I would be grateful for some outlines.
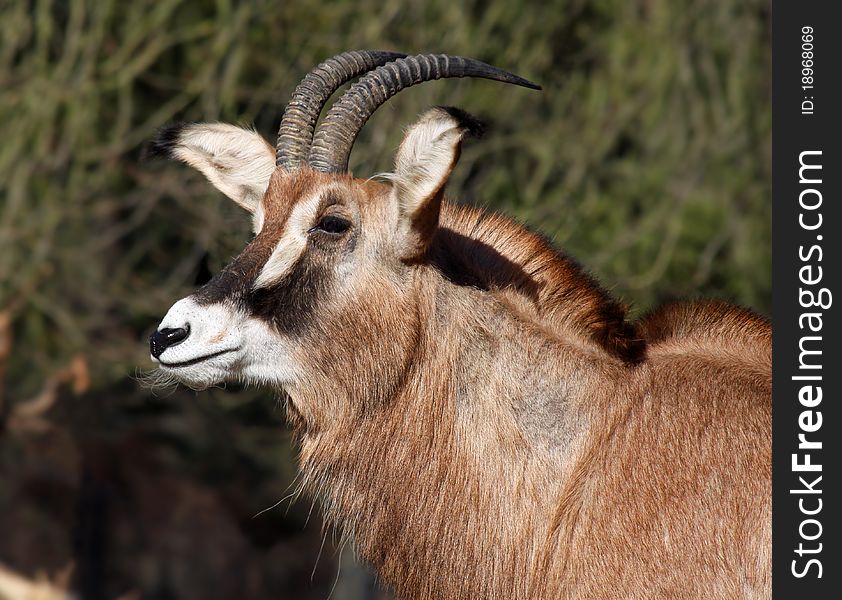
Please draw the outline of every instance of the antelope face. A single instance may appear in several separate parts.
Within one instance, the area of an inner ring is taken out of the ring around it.
[[[397,157],[397,168],[386,183],[356,179],[346,174],[327,174],[304,168],[291,173],[274,166],[274,150],[255,133],[230,126],[201,124],[167,130],[156,147],[197,167],[220,189],[252,214],[255,236],[240,254],[205,286],[172,306],[149,341],[152,357],[166,373],[197,389],[233,378],[290,387],[310,370],[307,359],[322,346],[350,339],[371,339],[371,331],[379,328],[367,314],[376,307],[385,312],[394,312],[408,284],[409,263],[422,254],[436,227],[444,185],[458,154],[459,145],[469,126],[461,113],[434,108],[408,131]]]
[[[432,109],[408,130],[397,153],[394,172],[386,177],[387,183],[356,179],[346,173],[348,156],[359,129],[378,104],[364,96],[384,77],[393,77],[390,95],[419,80],[413,73],[427,68],[426,78],[473,75],[535,87],[511,74],[469,59],[428,55],[402,59],[391,53],[355,52],[330,59],[315,69],[299,87],[283,118],[277,150],[254,132],[225,124],[194,124],[164,128],[152,146],[153,151],[187,162],[205,175],[213,185],[251,214],[255,236],[240,254],[205,286],[172,306],[150,338],[150,353],[163,372],[196,389],[229,380],[266,383],[289,390],[314,377],[332,378],[338,347],[345,356],[381,342],[406,312],[412,268],[424,254],[437,227],[444,185],[457,159],[462,137],[476,130],[474,121],[457,109]],[[385,63],[352,87],[330,111],[311,144],[313,124],[332,89],[320,89],[326,79],[340,85],[363,72]]]
[[[162,369],[186,384],[199,388],[233,378],[287,387],[300,375],[294,351],[308,339],[316,342],[336,337],[332,325],[353,293],[356,272],[372,272],[378,235],[392,215],[377,211],[386,204],[369,201],[378,199],[377,185],[354,181],[350,177],[326,175],[310,171],[292,175],[273,169],[261,185],[267,190],[252,210],[256,235],[240,254],[204,287],[173,305],[150,340],[151,353]],[[178,138],[187,145],[200,125],[184,130]],[[222,169],[223,177],[245,166],[229,164]],[[261,158],[274,168],[274,153],[270,150]],[[233,135],[255,135],[238,131]]]

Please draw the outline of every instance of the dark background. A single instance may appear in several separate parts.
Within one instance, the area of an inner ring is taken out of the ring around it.
[[[404,126],[433,104],[457,105],[491,122],[486,138],[468,143],[449,189],[451,197],[507,213],[544,232],[585,264],[638,315],[664,299],[705,295],[725,298],[771,313],[771,90],[769,5],[758,0],[557,0],[525,6],[503,0],[484,2],[364,0],[315,3],[160,0],[34,1],[0,2],[0,577],[71,588],[85,598],[326,598],[335,584],[333,599],[371,597],[371,580],[320,521],[318,508],[306,497],[254,516],[286,496],[295,477],[294,454],[276,397],[266,391],[230,387],[196,394],[182,389],[157,397],[137,383],[137,374],[152,367],[145,339],[171,305],[237,253],[249,237],[248,217],[186,166],[141,160],[143,144],[168,120],[221,121],[252,125],[272,142],[285,102],[300,78],[318,62],[345,49],[367,48],[469,55],[516,72],[545,86],[542,94],[479,80],[438,81],[407,90],[380,109],[365,129],[351,158],[351,170],[363,177],[388,170]]]

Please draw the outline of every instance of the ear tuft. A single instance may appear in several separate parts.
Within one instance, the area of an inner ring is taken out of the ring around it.
[[[462,110],[452,107],[437,107],[426,112],[407,131],[396,155],[394,174],[389,178],[394,182],[393,195],[399,209],[400,219],[398,227],[403,239],[401,248],[403,260],[412,261],[418,260],[424,255],[438,226],[438,219],[445,186],[459,157],[463,138],[469,135],[480,135],[484,129],[481,122]]]
[[[260,223],[258,207],[275,169],[275,149],[255,131],[223,123],[174,123],[161,128],[148,147],[148,155],[168,157],[182,161],[197,169],[219,190],[256,217],[255,225],[256,231]]]
[[[143,158],[175,158],[173,153],[175,148],[178,144],[179,136],[183,130],[190,125],[184,122],[175,122],[164,125],[157,131],[154,138],[149,142],[144,151]]]
[[[472,137],[479,138],[486,132],[486,124],[478,118],[459,108],[451,106],[438,106],[437,108],[446,112],[457,121],[459,127],[465,130],[466,134]]]

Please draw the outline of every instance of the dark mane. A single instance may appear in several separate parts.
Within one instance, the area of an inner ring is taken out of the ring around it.
[[[645,357],[646,343],[633,324],[626,320],[626,308],[612,298],[578,263],[555,248],[546,238],[503,216],[473,208],[442,204],[439,229],[428,253],[428,258],[449,280],[461,285],[470,285],[484,290],[514,292],[526,300],[537,321],[552,331],[578,334],[597,344],[610,354],[629,364],[639,363]]]

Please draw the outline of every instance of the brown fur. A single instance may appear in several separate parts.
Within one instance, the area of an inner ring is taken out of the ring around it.
[[[645,343],[634,327],[625,320],[626,309],[615,301],[571,259],[561,254],[541,236],[530,232],[501,215],[485,213],[477,208],[458,208],[447,203],[442,213],[437,256],[433,260],[437,265],[445,261],[455,265],[461,279],[471,278],[471,283],[483,289],[499,291],[530,314],[531,318],[543,323],[551,330],[566,327],[581,334],[602,347],[609,353],[629,363],[638,363],[645,355]]]
[[[423,189],[302,170],[293,174],[275,171],[264,197],[265,225],[245,251],[196,298],[218,303],[235,289],[256,318],[266,320],[285,343],[296,375],[283,383],[289,414],[300,445],[303,487],[322,499],[327,518],[354,541],[358,551],[401,598],[493,599],[578,598],[757,598],[771,595],[771,328],[765,320],[737,307],[710,301],[665,306],[636,323],[627,322],[625,310],[576,264],[543,239],[506,218],[441,202],[439,197],[455,160],[447,168],[447,150],[459,155],[456,137],[414,128],[434,151],[425,155],[423,144],[407,144],[401,172],[439,178],[423,188],[431,197],[395,197],[396,190]],[[353,224],[344,235],[309,239],[300,259],[272,289],[253,291],[250,286],[280,238],[294,203],[325,190]],[[440,126],[447,113],[437,112],[420,121]],[[425,156],[417,170],[412,156]]]
[[[502,217],[443,204],[440,228],[425,264],[413,264],[408,290],[376,278],[361,282],[361,298],[375,298],[383,310],[371,311],[367,302],[345,305],[330,317],[333,344],[305,343],[301,360],[314,367],[306,388],[290,390],[298,420],[305,486],[323,499],[328,518],[353,539],[360,553],[401,598],[445,598],[764,597],[770,594],[770,330],[768,324],[750,313],[725,304],[697,303],[667,307],[634,325],[625,322],[623,309],[575,265],[537,236]]]

